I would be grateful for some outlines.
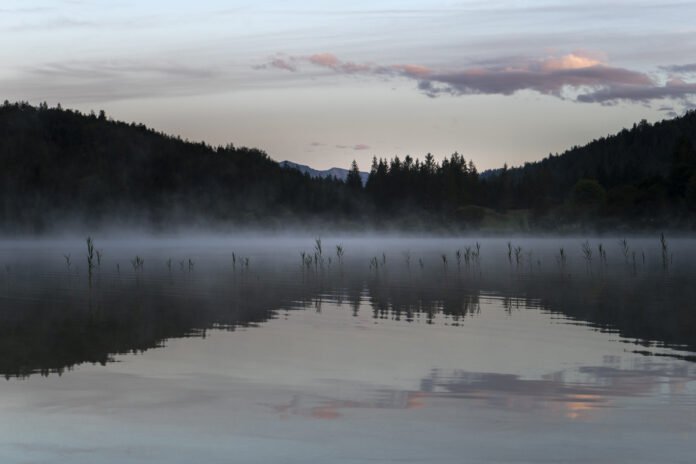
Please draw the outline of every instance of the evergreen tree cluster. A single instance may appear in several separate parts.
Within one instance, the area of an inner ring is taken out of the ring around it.
[[[432,215],[449,216],[463,206],[475,203],[478,197],[479,185],[478,172],[472,161],[467,162],[464,157],[456,152],[439,164],[429,152],[422,160],[407,155],[402,161],[398,156],[389,160],[373,158],[371,169],[365,188],[366,193],[374,206],[380,214],[390,213],[407,214],[416,211],[425,211]]]

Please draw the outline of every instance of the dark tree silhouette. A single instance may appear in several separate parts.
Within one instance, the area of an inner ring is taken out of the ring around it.
[[[98,224],[113,221],[147,222],[159,228],[174,222],[194,224],[201,221],[284,226],[290,221],[318,220],[350,227],[363,227],[368,224],[396,227],[460,228],[527,225],[541,229],[576,224],[580,212],[585,227],[695,227],[696,193],[696,111],[687,112],[683,117],[651,124],[643,121],[618,133],[520,167],[507,167],[480,173],[472,161],[455,152],[438,163],[430,152],[421,160],[410,155],[374,159],[364,188],[355,160],[345,181],[313,178],[294,169],[283,168],[261,150],[230,145],[214,147],[158,133],[140,124],[113,121],[103,112],[86,114],[41,103],[38,107],[6,101],[0,108],[0,229],[45,231],[61,220]]]

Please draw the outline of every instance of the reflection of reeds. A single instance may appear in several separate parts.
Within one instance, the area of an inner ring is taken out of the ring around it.
[[[408,251],[403,252],[404,260],[405,258],[406,268],[410,270],[410,266],[411,256],[410,251],[406,250]]]
[[[620,243],[622,252],[626,263],[628,263],[629,255],[629,251],[630,251],[628,243],[626,239],[624,238]],[[634,259],[635,257],[635,251],[634,253]]]
[[[518,246],[513,249],[513,250],[515,257],[516,266],[519,267],[521,263],[522,259],[522,246]]]
[[[132,268],[133,266],[134,271],[142,271],[144,263],[144,259],[137,255],[136,255],[134,259],[131,260]]]
[[[586,241],[582,243],[581,247],[583,255],[584,258],[588,267],[588,270],[591,266],[593,257],[593,252],[591,247],[589,241]]]
[[[65,255],[65,254],[63,255],[66,262],[66,265],[69,271],[71,268],[71,255],[69,254]]]
[[[509,264],[512,264],[512,252],[513,254],[512,246],[511,242],[507,242],[508,253],[507,253]]]
[[[308,270],[311,269],[313,261],[313,256],[309,255],[302,251],[301,255],[303,260],[303,266],[307,268]]]
[[[343,265],[344,248],[342,244],[338,244],[337,246],[336,244],[336,254],[339,265]]]

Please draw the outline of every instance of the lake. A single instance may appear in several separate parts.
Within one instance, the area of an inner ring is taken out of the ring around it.
[[[364,463],[387,462],[432,463],[538,463],[542,462],[693,463],[696,445],[696,239],[666,238],[578,237],[505,238],[323,237],[233,236],[95,238],[91,272],[84,239],[0,240],[0,451],[0,462],[17,463]]]

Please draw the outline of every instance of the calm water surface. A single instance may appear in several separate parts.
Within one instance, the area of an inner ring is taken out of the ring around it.
[[[0,463],[128,463],[487,462],[646,462],[692,463],[696,449],[696,316],[691,259],[696,242],[673,240],[666,270],[658,242],[649,239],[628,241],[638,260],[624,254],[616,238],[590,240],[596,255],[590,263],[582,256],[581,239],[516,240],[521,262],[507,256],[507,240],[482,240],[479,258],[457,263],[456,250],[475,246],[475,240],[324,239],[322,257],[316,262],[311,239],[242,240],[97,240],[96,249],[103,249],[103,260],[89,278],[83,244],[77,241],[3,242],[0,249],[0,356]],[[136,254],[144,258],[143,268],[135,271],[130,262]],[[607,244],[607,261],[598,258],[597,244]],[[340,263],[334,249],[343,242],[346,253]],[[561,245],[569,256],[563,265],[557,256]],[[302,264],[301,250],[312,256],[310,265]],[[63,254],[72,256],[69,269]]]

